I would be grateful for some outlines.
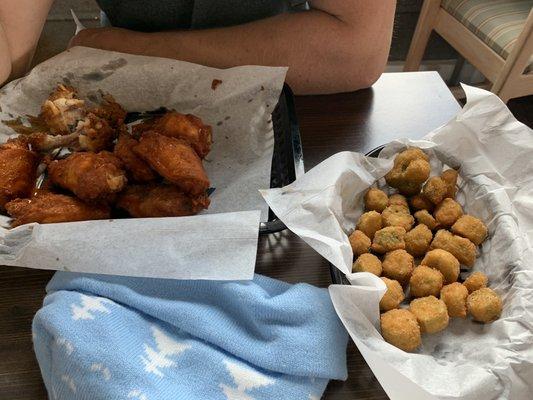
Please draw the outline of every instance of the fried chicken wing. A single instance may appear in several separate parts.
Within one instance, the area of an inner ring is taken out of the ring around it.
[[[52,134],[57,135],[65,135],[74,132],[80,120],[84,118],[86,113],[85,102],[79,98],[75,89],[71,87],[60,84],[50,95],[48,99],[43,103],[39,117],[46,125]]]
[[[209,153],[212,142],[212,130],[211,126],[204,124],[201,119],[191,114],[182,114],[175,111],[171,111],[156,119],[151,122],[146,122],[137,126],[134,131],[140,133],[147,130],[153,130],[165,136],[181,139],[190,144],[195,151],[202,160]]]
[[[68,158],[61,160],[56,160],[51,162],[48,167],[50,180],[55,184],[74,193],[78,197],[82,200],[89,202],[107,202],[111,201],[115,198],[115,194],[121,191],[125,186],[127,182],[124,169],[121,161],[111,153],[103,151],[99,153],[83,152],[71,154]]]
[[[203,167],[201,160],[194,150],[185,142],[179,139],[165,136],[152,131],[144,133],[140,139],[139,144],[134,147],[134,152],[146,161],[156,171],[167,180],[176,185],[185,192],[195,196],[204,194],[209,187],[209,180]]]
[[[114,154],[123,162],[128,173],[128,178],[136,182],[143,183],[155,180],[157,175],[144,160],[135,153],[133,149],[139,142],[128,134],[126,133],[121,133],[114,149]]]
[[[93,114],[100,118],[105,119],[108,125],[114,129],[119,129],[123,124],[127,113],[121,105],[115,101],[115,99],[109,94],[105,94],[102,99],[102,103],[97,107],[90,110]]]
[[[12,227],[34,222],[41,223],[53,223],[77,221],[103,219],[108,219],[110,215],[109,207],[102,205],[95,206],[86,204],[74,197],[43,191],[39,191],[34,197],[30,198],[14,200],[6,204],[6,208],[9,215],[13,218]]]
[[[65,135],[53,135],[43,132],[36,132],[26,136],[30,144],[31,144],[32,150],[44,153],[52,150],[57,148],[64,147],[70,148],[77,147],[79,142],[79,136],[77,133],[73,133]]]
[[[114,140],[117,136],[117,131],[110,126],[106,120],[92,113],[88,113],[84,118],[79,121],[73,133],[62,135],[54,135],[43,132],[37,132],[27,135],[33,149],[40,152],[47,152],[56,148],[65,147],[77,151],[89,151],[96,152],[109,149],[111,148]]]
[[[111,147],[114,140],[117,136],[117,131],[110,126],[106,119],[104,119],[91,112],[86,115],[84,119],[79,122],[76,128],[76,132],[79,136],[79,150],[91,151],[96,152],[109,149]]]
[[[20,138],[11,139],[0,146],[0,209],[3,209],[6,203],[18,197],[26,197],[30,195],[35,183],[36,171],[38,164],[38,158],[36,154],[30,150],[26,139]]]
[[[177,187],[168,185],[161,186],[157,185],[134,185],[127,188],[120,196],[117,205],[128,212],[131,216],[139,218],[150,217],[173,217],[193,215],[204,209],[208,208],[210,202],[208,197],[205,194],[198,197],[191,197],[185,194]]]

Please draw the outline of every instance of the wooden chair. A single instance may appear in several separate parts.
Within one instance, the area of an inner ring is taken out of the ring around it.
[[[423,4],[404,67],[404,71],[418,71],[431,32],[434,30],[459,52],[467,60],[481,72],[492,84],[490,90],[506,102],[510,99],[533,94],[533,63],[532,59],[533,49],[533,0],[425,0]]]

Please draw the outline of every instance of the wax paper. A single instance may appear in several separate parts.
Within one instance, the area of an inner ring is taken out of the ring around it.
[[[331,285],[329,291],[337,312],[358,348],[391,399],[480,399],[533,399],[533,253],[531,244],[533,231],[533,131],[515,119],[505,105],[493,93],[465,86],[468,102],[455,118],[418,141],[403,139],[388,144],[376,160],[356,153],[339,153],[326,160],[288,187],[263,191],[263,196],[284,223],[344,273],[352,285]],[[407,146],[423,147],[430,156],[434,174],[438,174],[444,166],[460,168],[459,191],[457,198],[466,212],[482,219],[488,225],[489,237],[480,248],[478,260],[470,271],[483,271],[489,277],[489,286],[503,297],[503,312],[500,319],[490,324],[480,324],[468,319],[452,318],[448,328],[436,334],[423,334],[421,347],[413,353],[407,353],[385,342],[379,332],[379,301],[386,289],[380,279],[368,273],[351,273],[352,255],[347,236],[353,229],[362,211],[364,193],[372,185],[383,187],[383,176],[390,169],[393,157]]]
[[[25,77],[0,88],[0,121],[26,121],[26,115],[38,115],[41,103],[59,82],[77,87],[81,97],[93,101],[103,93],[110,93],[129,112],[146,112],[162,107],[196,115],[213,127],[213,147],[203,163],[214,191],[210,196],[212,204],[202,217],[85,222],[40,226],[32,224],[9,230],[6,218],[2,218],[4,228],[0,229],[0,264],[47,269],[67,269],[72,271],[184,279],[252,279],[255,263],[259,222],[267,218],[268,209],[257,189],[269,187],[273,144],[271,115],[280,95],[287,69],[283,67],[244,66],[222,70],[169,59],[139,56],[82,47],[75,47],[37,66]],[[0,123],[0,143],[15,133],[8,125]],[[84,238],[82,234],[71,235],[77,232],[88,232]],[[214,79],[222,81],[217,85],[212,85]],[[143,251],[124,251],[135,248]]]

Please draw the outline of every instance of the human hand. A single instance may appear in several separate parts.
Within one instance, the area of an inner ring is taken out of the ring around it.
[[[101,28],[90,28],[82,30],[69,41],[68,48],[76,46],[82,46],[134,54],[143,54],[143,50],[150,44],[146,39],[146,34],[125,29],[112,27],[103,27]]]
[[[104,32],[103,31],[109,28],[88,28],[80,31],[74,36],[70,40],[68,44],[67,48],[78,46],[93,47],[98,47],[97,44],[101,42],[101,37]]]

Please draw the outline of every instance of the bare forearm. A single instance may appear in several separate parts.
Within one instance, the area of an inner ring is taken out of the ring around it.
[[[11,60],[7,39],[6,35],[1,22],[0,23],[0,86],[9,78],[12,69]]]
[[[305,12],[286,14],[246,24],[230,27],[205,30],[140,33],[122,30],[86,33],[79,44],[130,53],[173,58],[223,68],[249,64],[279,66],[289,66],[288,81],[297,93],[327,93],[359,89],[368,86],[379,76],[387,60],[395,5],[394,1],[367,2],[360,0],[351,4],[367,3],[365,12],[360,17],[355,12],[344,18],[322,9],[315,9]],[[333,4],[328,0],[322,0],[315,3]],[[373,18],[368,18],[369,12]]]
[[[174,57],[187,61],[202,63],[221,68],[242,65],[254,64],[274,66],[290,66],[287,79],[298,93],[322,93],[343,91],[348,87],[358,88],[364,85],[366,80],[365,61],[358,64],[352,59],[352,52],[357,52],[358,43],[354,40],[352,50],[339,39],[353,34],[349,26],[332,16],[320,11],[313,11],[303,13],[279,15],[270,19],[255,22],[253,28],[249,24],[222,29],[174,33],[170,32],[155,33],[152,42],[159,44],[147,50],[154,55],[160,54],[166,57]],[[342,71],[338,71],[341,66],[345,67]]]
[[[0,36],[0,85],[9,77],[14,78],[22,76],[28,69],[47,15],[53,0],[0,0]],[[7,77],[5,75],[8,68],[10,72]]]

